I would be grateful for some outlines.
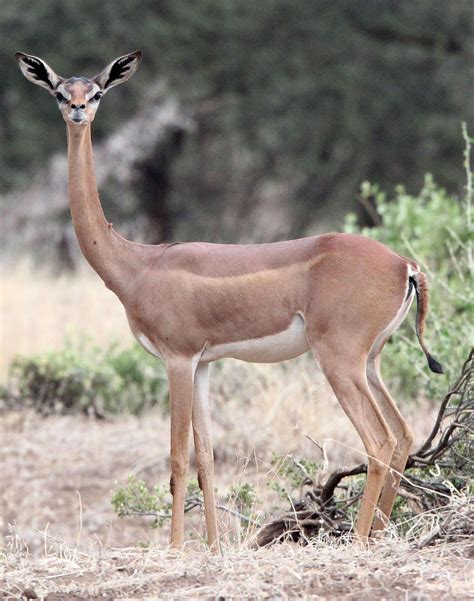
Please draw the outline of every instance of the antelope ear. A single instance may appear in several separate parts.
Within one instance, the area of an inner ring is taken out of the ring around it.
[[[141,51],[137,51],[118,58],[112,62],[100,73],[93,78],[93,81],[105,92],[112,87],[126,81],[134,74],[137,69],[142,57]]]
[[[16,60],[22,73],[29,81],[46,89],[52,93],[57,87],[63,79],[59,76],[49,67],[47,63],[37,57],[20,52],[15,53]]]

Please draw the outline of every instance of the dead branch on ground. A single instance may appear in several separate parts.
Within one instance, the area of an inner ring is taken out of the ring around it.
[[[400,494],[407,499],[414,514],[448,506],[454,493],[466,493],[474,478],[474,348],[463,366],[459,378],[443,399],[431,432],[419,449],[409,456],[402,480]],[[330,474],[322,486],[312,481],[301,499],[293,500],[291,510],[261,527],[256,538],[256,546],[263,546],[286,539],[303,542],[323,531],[337,536],[353,528],[349,509],[359,500],[361,493],[357,487],[345,487],[344,494],[336,496],[336,491],[343,488],[342,482],[349,477],[366,473],[368,464],[362,463],[355,466],[339,469]],[[438,526],[419,542],[425,546],[444,536],[465,535],[474,531],[472,501],[468,496],[466,509],[462,512],[451,510],[443,515]]]

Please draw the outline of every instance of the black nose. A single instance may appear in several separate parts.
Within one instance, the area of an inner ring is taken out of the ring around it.
[[[71,104],[71,108],[74,109],[85,109],[85,104],[77,105],[75,104]]]

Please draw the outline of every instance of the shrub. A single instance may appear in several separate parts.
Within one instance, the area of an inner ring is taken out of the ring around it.
[[[351,214],[346,217],[345,232],[360,233],[383,242],[401,254],[415,259],[430,278],[431,290],[427,332],[428,346],[440,360],[451,383],[457,375],[474,341],[473,327],[470,321],[474,304],[472,277],[474,272],[473,253],[472,200],[473,189],[470,162],[470,146],[472,141],[463,125],[463,132],[466,145],[465,156],[465,165],[467,176],[466,194],[464,200],[448,195],[445,190],[437,185],[431,175],[426,175],[423,187],[417,195],[409,194],[403,186],[397,186],[394,199],[388,200],[387,195],[376,185],[364,182],[361,188],[362,202],[370,208],[374,203],[380,222],[378,226],[370,228],[358,225],[356,217]],[[383,367],[384,374],[401,393],[408,397],[416,397],[423,383],[426,395],[432,398],[441,398],[446,390],[445,378],[433,377],[426,367],[426,363],[413,333],[414,321],[413,317],[406,320],[390,341],[391,351],[384,356]],[[413,378],[414,368],[421,377]]]
[[[153,528],[162,527],[166,520],[171,519],[172,505],[172,498],[167,484],[162,484],[149,488],[143,480],[138,480],[133,476],[129,476],[125,487],[118,488],[112,496],[111,503],[118,517],[127,517],[132,516],[153,518],[152,523]],[[243,529],[259,524],[255,518],[255,508],[259,502],[254,485],[247,482],[241,482],[240,484],[231,486],[226,496],[226,504],[217,503],[216,508],[240,518]],[[203,496],[197,480],[191,479],[187,483],[184,511],[186,513],[196,508],[204,508]]]
[[[144,481],[138,480],[133,476],[129,476],[126,486],[115,491],[112,498],[111,502],[118,517],[136,516],[147,517],[154,517],[152,526],[155,528],[163,526],[164,520],[171,517],[171,501],[169,498],[168,488],[164,485],[154,487],[149,489]]]
[[[168,404],[166,375],[163,365],[144,351],[137,345],[124,349],[114,344],[103,350],[84,339],[78,342],[68,341],[62,349],[30,357],[17,356],[10,366],[8,389],[3,396],[9,406],[30,406],[45,414],[53,412],[81,412],[99,414],[103,412],[115,414],[125,411],[140,415],[147,408],[158,405],[167,410]]]

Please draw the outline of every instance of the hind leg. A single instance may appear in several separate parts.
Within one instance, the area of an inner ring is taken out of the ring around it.
[[[340,342],[341,338],[334,337],[331,341],[326,335],[325,340],[313,340],[308,336],[314,353],[338,400],[362,439],[368,458],[368,466],[366,486],[361,503],[355,531],[359,537],[365,538],[369,536],[377,505],[397,441],[385,419],[368,385],[366,375],[366,355],[361,349],[365,347],[353,340]]]
[[[370,353],[367,363],[367,378],[371,389],[378,402],[380,408],[384,417],[397,440],[397,444],[394,451],[378,505],[379,510],[376,515],[373,527],[374,531],[384,529],[389,519],[398,490],[402,474],[405,468],[410,450],[414,441],[414,434],[401,414],[389,393],[381,377],[380,368],[380,350]]]

